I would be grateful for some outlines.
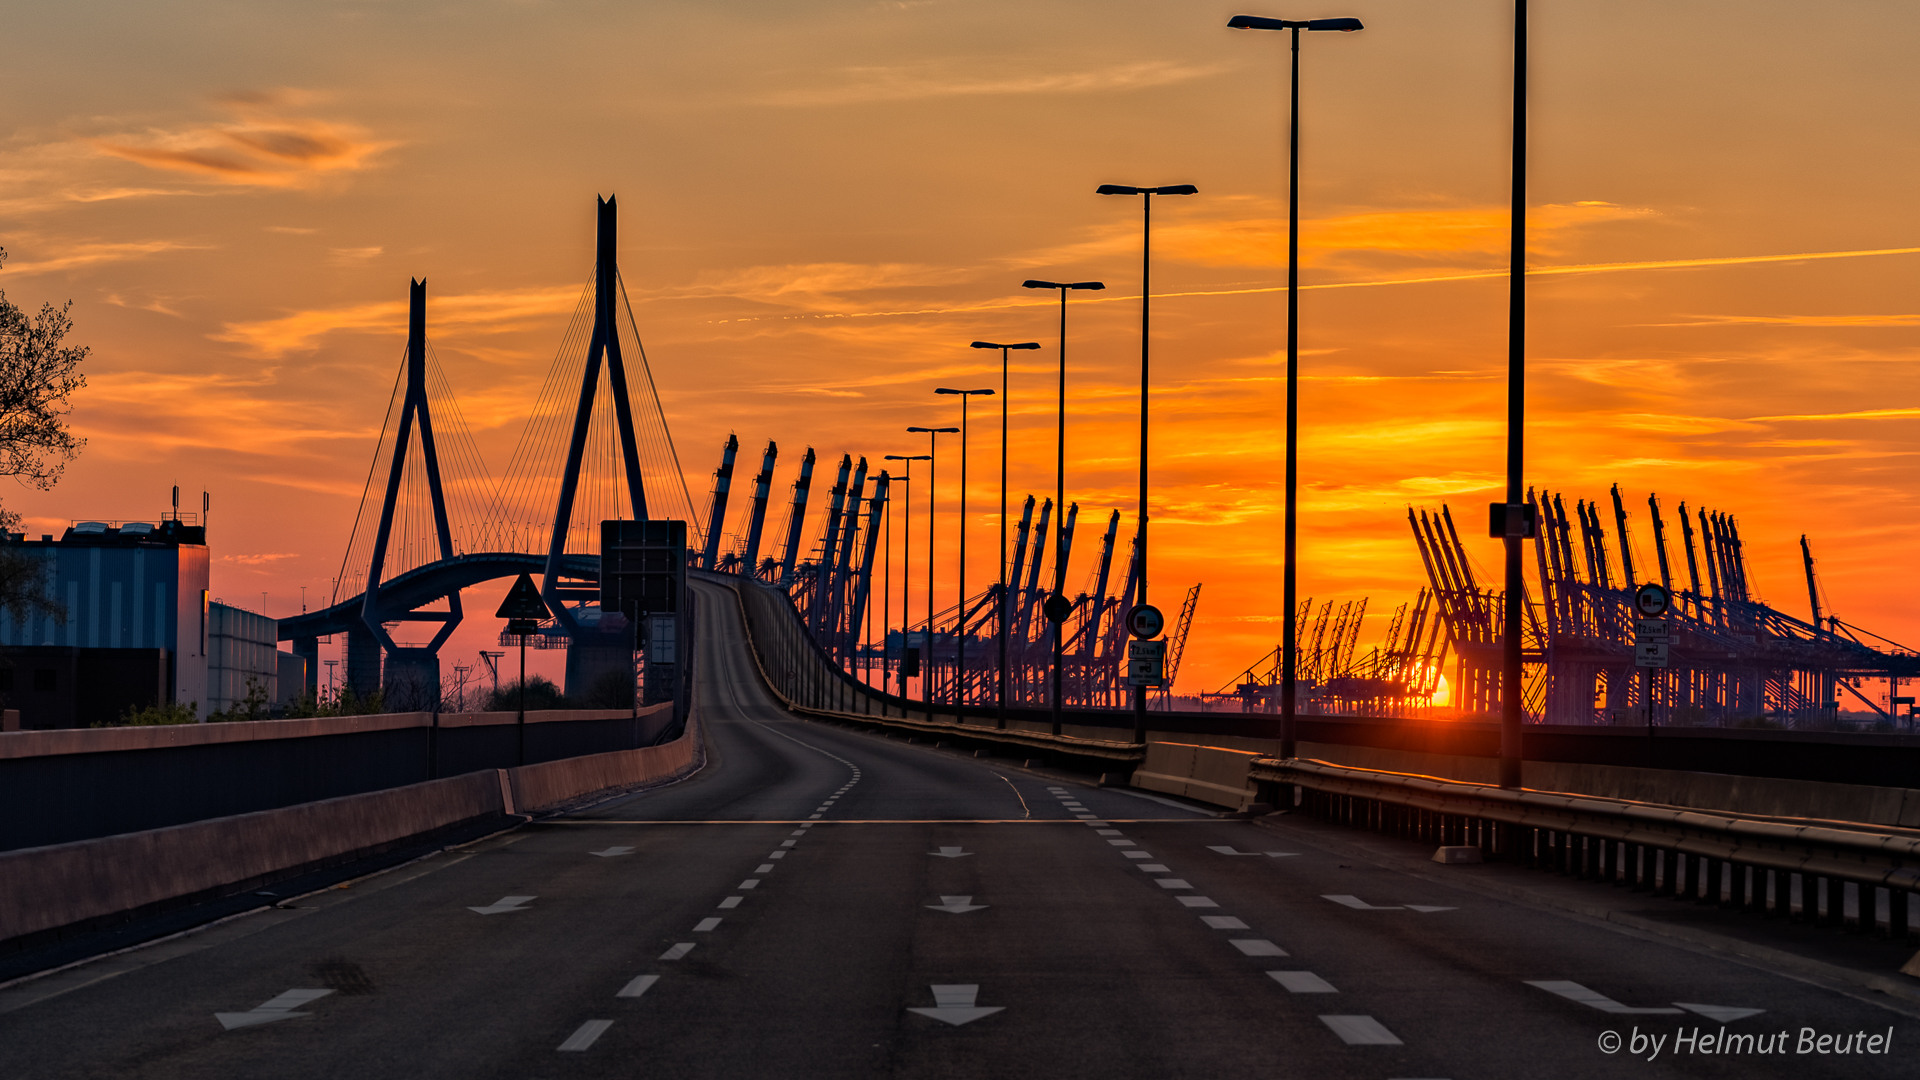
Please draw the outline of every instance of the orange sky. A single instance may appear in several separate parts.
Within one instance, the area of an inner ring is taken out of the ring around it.
[[[94,348],[72,420],[90,445],[53,492],[0,491],[37,534],[76,519],[156,517],[172,484],[213,493],[214,593],[278,616],[329,590],[344,551],[403,341],[406,280],[427,277],[434,348],[490,468],[502,473],[591,267],[593,195],[620,196],[623,274],[697,504],[729,430],[740,435],[744,477],[769,436],[783,447],[778,496],[810,443],[823,458],[922,451],[902,427],[958,421],[934,385],[997,385],[997,357],[965,348],[973,338],[1044,341],[1014,369],[1013,492],[1051,491],[1053,309],[1022,278],[1103,278],[1111,290],[1070,315],[1069,493],[1092,524],[1131,502],[1138,368],[1138,201],[1094,196],[1098,183],[1197,183],[1200,196],[1158,202],[1155,241],[1155,593],[1163,605],[1206,583],[1180,688],[1214,690],[1277,638],[1284,255],[1282,36],[1226,31],[1234,6],[1129,2],[1030,4],[912,1],[831,4],[261,4],[43,5],[12,12],[0,192],[1,289],[22,306],[72,298],[76,338]],[[1797,538],[1809,532],[1834,610],[1893,639],[1920,640],[1902,574],[1913,559],[1918,247],[1910,112],[1920,11],[1896,5],[1676,4],[1539,1],[1534,14],[1534,263],[1564,269],[1532,284],[1530,475],[1537,484],[1592,498],[1617,481],[1640,508],[1648,491],[1738,516],[1760,594],[1804,618]],[[1404,508],[1450,502],[1468,523],[1498,491],[1503,436],[1509,4],[1398,1],[1268,15],[1359,15],[1369,29],[1304,41],[1302,596],[1372,599],[1379,623],[1423,581]],[[971,581],[991,577],[995,462],[987,424],[975,428]],[[467,663],[496,625],[472,616],[445,661]],[[469,612],[491,614],[497,588],[469,594]],[[1488,568],[1498,547],[1468,539]]]

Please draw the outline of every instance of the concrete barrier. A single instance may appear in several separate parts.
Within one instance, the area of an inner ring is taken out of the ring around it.
[[[223,896],[395,846],[412,838],[491,817],[544,811],[604,792],[684,775],[705,763],[697,718],[678,739],[659,746],[589,755],[507,769],[488,769],[439,780],[158,829],[0,853],[0,943],[163,905]]]
[[[377,850],[413,836],[504,813],[497,773],[482,772],[391,789],[171,827],[0,854],[0,942],[185,898],[229,894],[249,885]]]
[[[1250,764],[1258,755],[1251,751],[1183,743],[1149,742],[1144,764],[1132,774],[1132,786],[1193,799],[1238,811],[1255,801],[1248,782]]]

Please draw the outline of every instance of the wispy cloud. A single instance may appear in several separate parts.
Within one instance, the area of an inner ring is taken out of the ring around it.
[[[963,72],[977,65],[972,61],[946,61],[912,67],[863,67],[839,69],[837,85],[780,90],[757,98],[757,103],[791,108],[945,97],[1103,92],[1165,86],[1208,77],[1231,69],[1234,65],[1222,63],[1199,65],[1165,61],[1145,61],[1080,71],[983,77]]]
[[[384,301],[337,307],[297,311],[274,319],[226,323],[220,333],[209,335],[213,340],[237,344],[254,357],[273,359],[317,347],[320,339],[332,332],[373,332],[404,333],[407,308],[405,301]],[[429,297],[428,322],[430,336],[445,333],[500,333],[520,329],[525,319],[572,311],[580,294],[579,287],[564,287]]]
[[[329,261],[336,265],[360,265],[381,255],[384,249],[380,246],[352,248],[330,248]]]
[[[167,251],[180,250],[206,250],[204,245],[193,245],[173,241],[113,242],[85,242],[68,246],[49,256],[23,262],[9,262],[5,272],[12,278],[52,273],[105,263],[128,261]]]
[[[100,152],[164,171],[187,173],[228,185],[283,188],[308,186],[330,176],[371,168],[377,154],[398,144],[374,139],[351,123],[283,115],[283,108],[304,99],[282,95],[241,95],[224,101],[234,115],[232,121],[98,137],[88,140]]]
[[[1863,410],[1834,413],[1790,414],[1752,417],[1755,422],[1834,421],[1843,420],[1891,420],[1920,418],[1920,408],[1883,409]]]

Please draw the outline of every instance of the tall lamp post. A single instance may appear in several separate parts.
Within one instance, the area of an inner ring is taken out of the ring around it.
[[[1516,789],[1522,785],[1522,728],[1524,713],[1522,682],[1523,540],[1532,537],[1537,527],[1530,505],[1523,503],[1525,346],[1525,216],[1526,202],[1527,0],[1515,0],[1512,147],[1507,444],[1507,503],[1492,516],[1505,546],[1505,601],[1504,605],[1500,785]]]
[[[929,514],[928,535],[925,653],[923,657],[922,690],[929,723],[933,718],[932,708],[934,697],[933,661],[934,645],[934,598],[933,581],[935,554],[935,535],[937,446],[937,434],[960,432],[956,427],[938,428],[911,426],[906,429],[909,433],[924,433],[929,435],[928,474]]]
[[[902,656],[899,671],[899,692],[903,702],[903,718],[906,712],[905,703],[909,700],[907,682],[906,653],[910,640],[910,621],[909,600],[911,575],[911,471],[913,461],[932,461],[931,455],[886,455],[884,460],[906,462],[906,476],[899,481],[909,487],[903,496],[905,507],[903,514]]]
[[[1060,299],[1059,365],[1057,395],[1056,482],[1056,512],[1064,516],[1064,435],[1066,390],[1065,339],[1067,293],[1076,290],[1104,290],[1104,283],[1096,281],[1072,282],[1067,283],[1030,279],[1022,283],[1025,288],[1058,290]],[[1065,547],[1064,529],[1055,528],[1056,584],[1054,598],[1050,598],[1045,613],[1052,625],[1053,639],[1052,659],[1051,732],[1056,735],[1061,734],[1063,699],[1062,683],[1064,618],[1054,618],[1061,610]]]
[[[990,388],[968,390],[937,388],[934,393],[941,395],[957,395],[962,397],[962,446],[959,527],[958,584],[955,691],[956,722],[963,722],[962,708],[965,696],[966,646],[966,583],[967,487],[968,460],[967,445],[968,419],[968,401],[971,396],[992,396],[996,392]]]
[[[1003,352],[1002,378],[1002,432],[1000,462],[999,539],[1000,548],[997,582],[999,590],[999,604],[996,618],[997,660],[997,729],[1005,730],[1007,720],[1007,625],[1010,613],[1007,576],[1007,511],[1009,375],[1009,350],[1034,350],[1040,347],[1037,342],[1009,344],[975,341],[969,346],[978,349],[999,349]]]
[[[1359,19],[1343,18],[1296,21],[1241,15],[1230,19],[1229,29],[1291,30],[1291,69],[1288,162],[1288,255],[1286,404],[1283,587],[1283,650],[1281,700],[1281,757],[1292,758],[1296,753],[1297,707],[1297,514],[1298,356],[1298,186],[1299,110],[1299,46],[1301,30],[1354,32],[1364,28]]]
[[[1147,605],[1148,565],[1147,535],[1149,362],[1150,254],[1151,199],[1155,195],[1197,195],[1197,187],[1191,184],[1145,187],[1108,184],[1100,186],[1095,193],[1105,195],[1139,195],[1143,197],[1143,245],[1140,434],[1136,552],[1139,563],[1137,605]],[[1134,742],[1144,743],[1146,738],[1147,687],[1135,687],[1134,702],[1135,729]]]

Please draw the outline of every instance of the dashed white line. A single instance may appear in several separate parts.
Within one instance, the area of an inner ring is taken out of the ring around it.
[[[754,871],[757,874],[766,874],[771,872],[774,868],[772,864],[763,864]]]
[[[718,917],[708,917],[699,921],[694,928],[694,932],[709,932],[715,929],[723,920]]]
[[[730,909],[737,908],[744,898],[740,896],[729,896],[722,900],[717,906],[718,909]]]
[[[691,942],[676,943],[660,956],[660,960],[677,960],[683,958],[695,948],[695,943]]]
[[[643,975],[635,978],[629,982],[615,994],[617,998],[636,998],[641,996],[660,979],[658,975]]]
[[[1201,916],[1202,922],[1210,928],[1215,929],[1245,930],[1249,928],[1247,924],[1238,917],[1226,916]]]
[[[1149,853],[1139,850],[1123,851],[1121,853],[1127,858],[1136,859],[1151,859],[1152,857]]]
[[[1164,889],[1190,889],[1193,887],[1184,879],[1168,877],[1164,878],[1155,879],[1158,885]]]
[[[1348,1045],[1402,1045],[1402,1041],[1371,1016],[1361,1015],[1323,1015],[1318,1018]]]
[[[1216,902],[1209,898],[1202,896],[1183,895],[1175,898],[1183,905],[1192,908],[1215,908],[1219,906]]]
[[[1233,939],[1229,942],[1246,956],[1257,957],[1271,956],[1284,957],[1290,955],[1268,939]]]
[[[557,1048],[561,1052],[576,1052],[588,1050],[598,1038],[612,1026],[613,1020],[597,1019],[587,1021]]]
[[[760,880],[751,878],[742,881],[738,887],[743,890],[748,890],[755,889],[760,884]]]
[[[1145,872],[1152,873],[1171,873],[1170,868],[1163,864],[1153,863],[1136,863],[1137,868]]]
[[[1303,971],[1267,971],[1269,976],[1291,993],[1337,993],[1336,989],[1314,973]]]

